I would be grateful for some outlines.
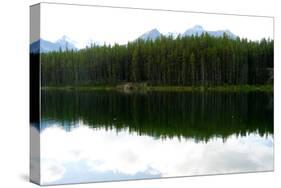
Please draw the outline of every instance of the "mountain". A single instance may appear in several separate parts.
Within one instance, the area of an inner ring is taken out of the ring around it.
[[[186,30],[183,34],[183,36],[187,36],[198,35],[198,36],[202,35],[205,31],[202,26],[198,25],[193,26],[195,27]]]
[[[195,26],[191,28],[186,30],[184,33],[170,32],[169,32],[165,34],[160,33],[156,28],[146,32],[139,37],[138,38],[138,39],[149,40],[155,40],[163,35],[164,36],[170,36],[175,39],[178,36],[188,36],[197,35],[199,36],[203,34],[203,33],[207,33],[212,36],[217,37],[221,37],[225,34],[224,33],[230,37],[231,38],[235,39],[237,36],[230,31],[228,30],[222,30],[210,31],[204,30],[204,28],[203,27],[199,25],[195,25]],[[41,38],[38,40],[30,44],[30,52],[36,53],[40,51],[41,53],[45,53],[49,52],[63,50],[61,51],[66,51],[66,49],[71,50],[77,50],[78,48],[76,47],[77,43],[65,35],[58,39],[57,41],[53,42],[48,41]],[[103,45],[103,43],[91,39],[88,40],[85,47],[89,47],[93,45]]]
[[[66,49],[72,50],[77,50],[77,48],[75,46],[75,42],[71,40],[67,36],[63,36],[63,37],[55,42],[51,42],[43,39],[41,38],[38,40],[30,44],[30,52],[35,53],[42,52],[40,53],[45,53],[55,51],[59,51],[60,49],[63,51],[67,50]]]
[[[237,36],[230,31],[228,30],[222,30],[210,31],[206,30],[200,25],[195,25],[195,26],[189,29],[187,29],[184,33],[170,32],[166,33],[168,34],[161,34],[157,29],[153,29],[143,34],[138,39],[149,40],[147,39],[154,40],[161,36],[161,35],[168,36],[172,36],[170,37],[175,38],[178,36],[190,36],[194,35],[194,36],[198,35],[199,36],[203,34],[203,33],[207,33],[211,36],[216,37],[223,37],[224,33],[228,36],[233,39],[235,39]]]
[[[40,39],[34,42],[30,45],[30,52],[34,53],[45,52],[58,51],[59,47],[57,44],[53,43],[43,39]]]
[[[237,38],[237,36],[230,31],[228,30],[218,30],[216,31],[207,31],[209,35],[210,34],[212,36],[217,37],[221,37],[225,34],[224,33],[229,37],[233,39]]]
[[[76,42],[72,40],[68,37],[65,35],[63,36],[61,36],[63,37],[59,39],[54,43],[57,44],[60,48],[61,46],[62,51],[65,51],[66,49],[73,50],[71,49],[75,50],[77,49],[75,46],[75,44]]]
[[[143,34],[139,37],[139,39],[148,40],[154,40],[161,36],[161,34],[157,29],[153,29]]]
[[[231,38],[235,39],[237,36],[230,31],[228,30],[222,30],[210,31],[204,30],[204,28],[203,27],[199,25],[195,25],[194,27],[187,30],[181,35],[184,36],[190,36],[194,35],[194,36],[198,35],[199,36],[203,34],[203,33],[207,33],[211,36],[216,37],[221,37],[225,34],[224,33]]]

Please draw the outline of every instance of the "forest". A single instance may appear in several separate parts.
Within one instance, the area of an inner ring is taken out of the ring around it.
[[[116,44],[112,45],[92,45],[83,49],[77,50],[72,50],[44,53],[41,54],[41,82],[42,86],[77,86],[114,85],[125,83],[145,83],[151,86],[205,86],[207,87],[225,85],[257,85],[272,84],[270,73],[273,69],[273,40],[269,39],[263,39],[259,41],[253,41],[246,39],[234,38],[229,38],[226,34],[222,37],[212,37],[206,33],[199,36],[172,37],[162,36],[154,40],[143,40],[139,39],[123,45]]]

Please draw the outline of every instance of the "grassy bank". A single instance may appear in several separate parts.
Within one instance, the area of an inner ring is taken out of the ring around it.
[[[136,84],[126,83],[127,84],[111,85],[98,85],[76,86],[46,86],[42,87],[42,90],[63,90],[96,91],[110,91],[133,92],[145,92],[149,91],[178,92],[189,92],[198,91],[203,92],[207,91],[230,92],[273,92],[273,85],[267,84],[269,85],[232,85],[212,86],[208,86],[210,87],[204,86],[151,86],[146,84],[140,83]]]

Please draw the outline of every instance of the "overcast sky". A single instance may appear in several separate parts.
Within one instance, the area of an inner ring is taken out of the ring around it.
[[[110,44],[118,43],[123,44],[133,40],[149,30],[156,28],[162,33],[174,32],[181,33],[195,25],[201,25],[206,30],[221,30],[228,29],[236,35],[253,40],[259,40],[262,38],[273,38],[273,18],[225,15],[206,14],[194,13],[177,12],[157,11],[114,8],[101,7],[47,4],[43,3],[41,9],[41,38],[51,41],[55,41],[65,35],[77,42],[77,47],[83,47],[90,40]],[[187,7],[182,9],[189,9]]]

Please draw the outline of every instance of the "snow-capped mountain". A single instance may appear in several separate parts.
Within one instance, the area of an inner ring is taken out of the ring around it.
[[[179,36],[188,36],[197,35],[199,36],[203,34],[203,33],[207,33],[212,36],[217,37],[221,37],[225,34],[229,36],[231,38],[235,39],[237,36],[230,31],[226,29],[227,30],[221,30],[211,31],[205,30],[202,26],[198,25],[195,25],[195,26],[189,29],[182,33],[174,32],[170,32],[162,34],[156,28],[146,32],[139,37],[138,38],[138,39],[149,40],[155,40],[160,37],[163,36],[170,36],[175,39]],[[66,51],[66,49],[71,50],[78,50],[77,46],[79,46],[78,43],[73,40],[65,35],[61,37],[61,38],[54,42],[52,42],[42,39],[42,38],[30,44],[30,52],[35,53],[42,52],[40,53],[45,53],[49,52],[63,50],[61,51]],[[105,44],[101,42],[96,40],[90,39],[83,45],[80,45],[79,49],[81,48],[90,47],[93,45],[101,45]]]
[[[148,40],[154,40],[161,36],[161,34],[157,29],[153,29],[143,34],[139,37],[139,39]]]
[[[237,37],[237,36],[230,31],[228,30],[221,30],[211,31],[205,30],[202,26],[198,25],[195,25],[195,26],[185,31],[182,35],[183,36],[190,36],[194,35],[194,36],[198,35],[199,36],[203,34],[203,33],[207,33],[211,36],[218,37],[222,37],[224,34],[225,33],[228,37],[233,38],[233,39]]]
[[[54,43],[60,46],[63,51],[67,49],[69,50],[73,50],[71,49],[75,50],[77,49],[75,45],[77,43],[68,37],[69,36],[63,35],[65,36],[61,36],[63,37],[59,39]]]
[[[203,27],[199,25],[195,25],[195,26],[191,28],[186,30],[182,35],[183,36],[189,36],[196,35],[200,36],[201,35],[205,32],[206,32],[203,28]]]
[[[219,30],[215,31],[208,31],[206,32],[212,36],[217,37],[221,37],[225,34],[224,33],[229,37],[233,39],[237,38],[237,36],[230,31],[228,30]]]
[[[169,32],[165,34],[160,33],[157,29],[153,29],[143,34],[138,39],[149,40],[147,39],[154,40],[161,36],[162,35],[167,36],[171,36],[174,38],[176,38],[178,36],[190,36],[194,35],[194,36],[198,35],[199,36],[205,33],[207,33],[212,36],[215,37],[221,37],[225,34],[224,33],[230,37],[231,38],[235,39],[237,36],[230,31],[228,30],[222,30],[210,31],[206,30],[200,25],[195,25],[195,26],[191,28],[186,30],[184,33],[170,32]]]
[[[30,44],[30,52],[35,53],[42,52],[40,53],[45,53],[54,51],[58,51],[60,50],[65,51],[66,49],[71,50],[77,50],[77,48],[75,46],[75,42],[70,39],[69,37],[65,36],[63,36],[63,37],[59,39],[55,42],[51,42],[43,39],[41,38],[38,40]]]

